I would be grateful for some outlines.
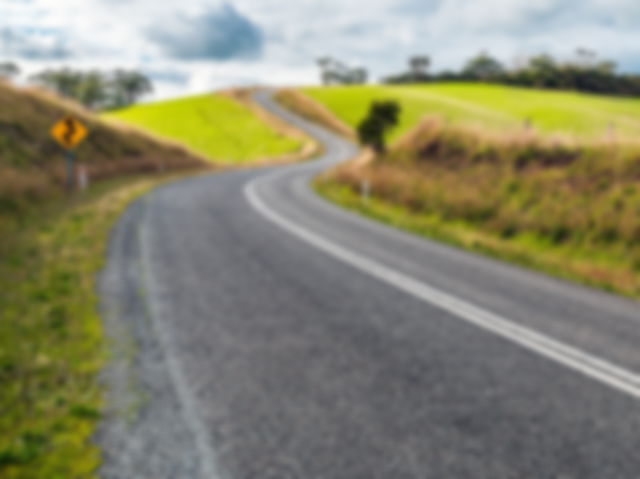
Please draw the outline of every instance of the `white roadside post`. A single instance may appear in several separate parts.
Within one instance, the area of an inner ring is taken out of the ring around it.
[[[366,205],[368,205],[369,201],[370,191],[370,184],[368,178],[363,178],[361,181],[361,198],[362,202]]]
[[[89,177],[88,168],[84,165],[78,166],[77,184],[79,189],[83,191],[89,187]]]

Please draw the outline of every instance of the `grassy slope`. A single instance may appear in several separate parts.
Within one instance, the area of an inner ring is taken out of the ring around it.
[[[88,139],[77,148],[78,161],[86,166],[93,181],[133,173],[162,171],[206,165],[205,160],[177,145],[157,140],[146,135],[126,129],[109,126],[75,105],[60,100],[41,91],[19,89],[0,82],[0,257],[3,239],[12,223],[19,220],[25,208],[59,197],[63,194],[65,177],[65,164],[62,150],[49,135],[50,127],[65,115],[71,113],[80,119],[91,130]]]
[[[303,90],[353,127],[365,113],[370,102],[376,99],[397,98],[403,105],[402,123],[392,134],[394,142],[389,154],[370,163],[340,167],[317,181],[318,190],[327,197],[351,209],[405,229],[556,275],[640,298],[640,149],[636,141],[620,142],[602,141],[610,122],[617,124],[616,135],[626,140],[640,132],[640,100],[522,89],[480,84],[436,84],[424,86],[392,86],[311,88]],[[372,197],[366,205],[359,198],[360,183],[365,177],[370,184]],[[522,120],[528,116],[543,134],[522,131]],[[556,133],[570,141],[549,140],[547,133]],[[421,122],[426,114],[437,117]]]
[[[136,106],[104,115],[108,118],[116,119],[129,124],[139,126],[159,135],[178,141],[192,149],[220,163],[240,163],[293,152],[301,147],[300,142],[280,134],[256,117],[245,107],[228,97],[218,94],[208,94],[193,97]]]
[[[334,170],[318,183],[319,190],[334,201],[397,226],[548,272],[640,298],[640,150],[613,144],[564,146],[553,141],[519,135],[489,136],[468,128],[447,126],[436,120],[430,120],[422,123],[393,147],[387,155],[364,165],[345,165]],[[364,206],[359,199],[360,182],[366,177],[371,186],[372,201]]]
[[[606,135],[610,124],[615,124],[616,133],[623,137],[637,138],[640,134],[640,99],[628,99],[582,94],[570,92],[544,91],[495,85],[454,83],[445,83],[414,86],[373,86],[310,88],[302,89],[305,93],[327,107],[339,118],[353,127],[364,117],[372,100],[389,98],[398,99],[403,109],[400,126],[391,134],[391,140],[396,139],[415,125],[426,115],[437,115],[454,124],[475,125],[499,131],[521,129],[526,118],[530,119],[535,128],[543,132],[569,134],[581,138],[600,138]]]
[[[60,200],[26,213],[19,227],[3,245],[3,256],[0,262],[0,302],[2,314],[0,327],[0,478],[93,478],[100,459],[99,452],[90,440],[101,411],[101,393],[95,378],[107,358],[94,290],[94,279],[102,264],[107,234],[112,224],[129,201],[143,193],[160,180],[150,178],[133,178],[106,182],[69,200]]]
[[[455,246],[543,272],[558,277],[640,299],[640,271],[637,248],[632,252],[630,246],[618,245],[597,247],[581,245],[568,241],[559,243],[552,238],[533,234],[517,234],[513,236],[480,226],[475,222],[434,212],[417,211],[400,202],[374,194],[368,202],[363,202],[355,184],[333,177],[318,181],[316,188],[319,193],[328,199],[358,213],[419,235]]]
[[[352,127],[339,120],[333,112],[317,101],[313,100],[309,96],[296,89],[287,88],[278,90],[275,96],[276,101],[286,108],[296,112],[299,115],[311,121],[321,125],[345,137],[355,139],[356,135]]]

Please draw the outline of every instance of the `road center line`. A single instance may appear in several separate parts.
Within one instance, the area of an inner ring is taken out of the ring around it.
[[[291,171],[283,170],[264,176],[245,185],[243,193],[253,208],[268,220],[300,239],[351,266],[356,268],[421,300],[433,305],[485,330],[491,332],[532,351],[635,398],[640,400],[640,375],[516,323],[435,288],[336,243],[284,217],[271,208],[262,200],[257,192],[259,185],[273,180]]]

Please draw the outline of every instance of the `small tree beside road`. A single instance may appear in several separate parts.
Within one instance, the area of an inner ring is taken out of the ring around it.
[[[367,116],[358,126],[358,136],[361,144],[372,148],[377,154],[383,154],[386,150],[386,143],[385,136],[388,130],[392,128],[398,124],[401,110],[399,104],[393,100],[387,100],[385,101],[376,101],[372,103]]]

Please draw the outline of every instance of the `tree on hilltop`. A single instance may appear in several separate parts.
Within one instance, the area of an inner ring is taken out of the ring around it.
[[[0,78],[10,80],[18,76],[21,71],[19,67],[16,63],[12,62],[0,62]]]
[[[149,78],[138,71],[116,70],[110,83],[114,91],[115,105],[122,106],[133,104],[139,100],[139,98],[149,93],[153,92],[153,86]]]
[[[427,75],[427,71],[431,63],[431,59],[427,56],[422,55],[418,56],[414,56],[409,59],[409,63],[411,71],[415,78],[426,77]]]
[[[481,52],[467,62],[463,70],[463,75],[473,79],[478,79],[484,81],[497,78],[504,74],[505,70],[502,64],[496,59],[486,52]]]

